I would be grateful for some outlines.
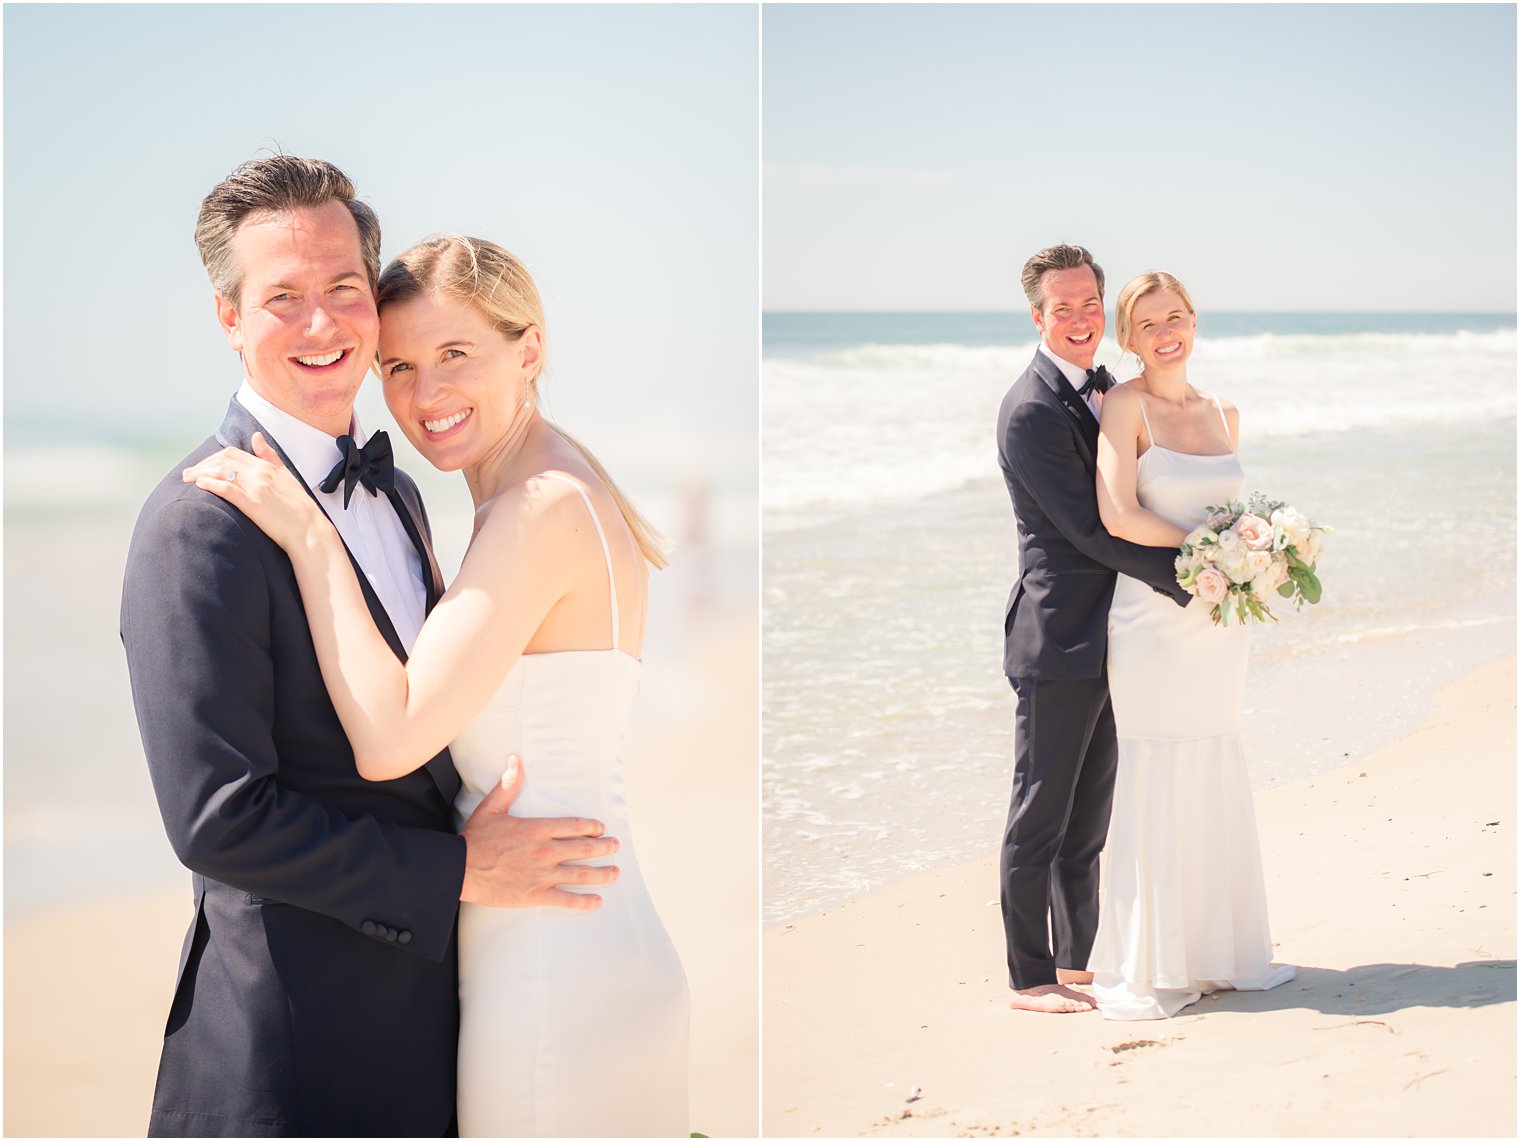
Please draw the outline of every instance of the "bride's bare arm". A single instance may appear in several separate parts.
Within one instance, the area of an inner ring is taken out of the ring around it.
[[[276,541],[292,560],[326,688],[351,744],[359,773],[368,780],[392,780],[421,766],[450,742],[486,705],[549,612],[574,584],[574,569],[585,560],[585,508],[573,487],[557,479],[532,480],[485,507],[457,578],[427,618],[404,666],[395,656],[374,624],[342,542],[331,523],[267,447],[259,456],[265,467],[238,460],[238,479],[231,483],[212,473],[233,461],[215,456],[196,469],[198,484],[232,502]]]
[[[1104,395],[1097,459],[1096,492],[1101,522],[1111,535],[1142,545],[1162,547],[1179,547],[1186,536],[1186,532],[1140,505],[1137,496],[1138,449],[1142,425],[1139,395],[1121,385]]]

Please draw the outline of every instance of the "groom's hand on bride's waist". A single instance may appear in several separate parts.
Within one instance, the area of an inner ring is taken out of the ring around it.
[[[620,873],[616,866],[593,866],[574,862],[611,856],[619,849],[618,840],[603,835],[604,825],[599,821],[576,818],[547,819],[511,816],[507,813],[522,784],[522,766],[517,757],[510,757],[503,778],[479,804],[462,829],[467,851],[465,875],[460,900],[500,908],[547,906],[590,911],[602,905],[600,895],[564,890],[564,886],[598,886],[613,883]]]

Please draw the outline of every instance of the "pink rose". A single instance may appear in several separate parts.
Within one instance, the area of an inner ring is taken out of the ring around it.
[[[1229,580],[1223,573],[1210,565],[1202,569],[1194,579],[1196,594],[1200,601],[1210,606],[1222,601],[1228,592]]]
[[[1242,515],[1232,528],[1247,548],[1253,551],[1266,551],[1272,548],[1274,537],[1274,529],[1270,522],[1255,515],[1247,513]]]

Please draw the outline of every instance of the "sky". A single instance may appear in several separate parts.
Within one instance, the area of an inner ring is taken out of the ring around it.
[[[1025,307],[1017,271],[1034,250],[1061,240],[1088,246],[1116,284],[1150,268],[1174,271],[1210,309],[1285,311],[1514,311],[1516,281],[1516,8],[1507,4],[767,5],[763,15],[763,299],[766,310],[1007,310]]]
[[[240,373],[213,320],[209,287],[190,236],[200,198],[236,164],[273,148],[331,159],[348,172],[384,221],[386,258],[431,232],[453,228],[495,239],[525,258],[548,303],[550,413],[597,444],[599,432],[657,440],[657,451],[698,446],[717,464],[754,454],[759,307],[771,309],[1020,309],[1015,271],[1032,250],[1057,239],[1089,244],[1115,282],[1148,267],[1176,271],[1212,309],[1515,309],[1515,8],[1511,5],[767,5],[762,18],[753,5],[8,5],[4,8],[4,409],[8,447],[92,433],[198,439],[219,418]],[[367,423],[385,416],[373,382],[359,402]],[[1077,72],[1059,66],[1067,51],[1086,62]],[[763,21],[763,96],[755,61]]]
[[[85,435],[177,437],[186,452],[218,424],[242,372],[215,323],[210,288],[191,235],[201,198],[237,164],[273,149],[328,159],[347,172],[382,219],[384,260],[428,234],[449,229],[489,238],[518,253],[535,275],[545,299],[549,341],[548,410],[571,431],[620,453],[695,449],[754,488],[758,288],[758,20],[754,7],[711,5],[68,5],[6,5],[4,13],[4,350],[6,446]],[[358,406],[367,427],[384,427],[378,382],[371,375]]]

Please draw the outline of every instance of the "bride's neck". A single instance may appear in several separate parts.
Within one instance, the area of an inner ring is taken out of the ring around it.
[[[1191,391],[1185,365],[1177,368],[1164,370],[1148,369],[1142,371],[1142,377],[1147,392],[1161,401],[1181,405],[1185,403]]]
[[[533,450],[537,447],[540,436],[549,430],[535,407],[522,413],[512,424],[503,436],[478,463],[463,470],[476,509],[498,496],[504,489],[519,481],[518,473]]]

